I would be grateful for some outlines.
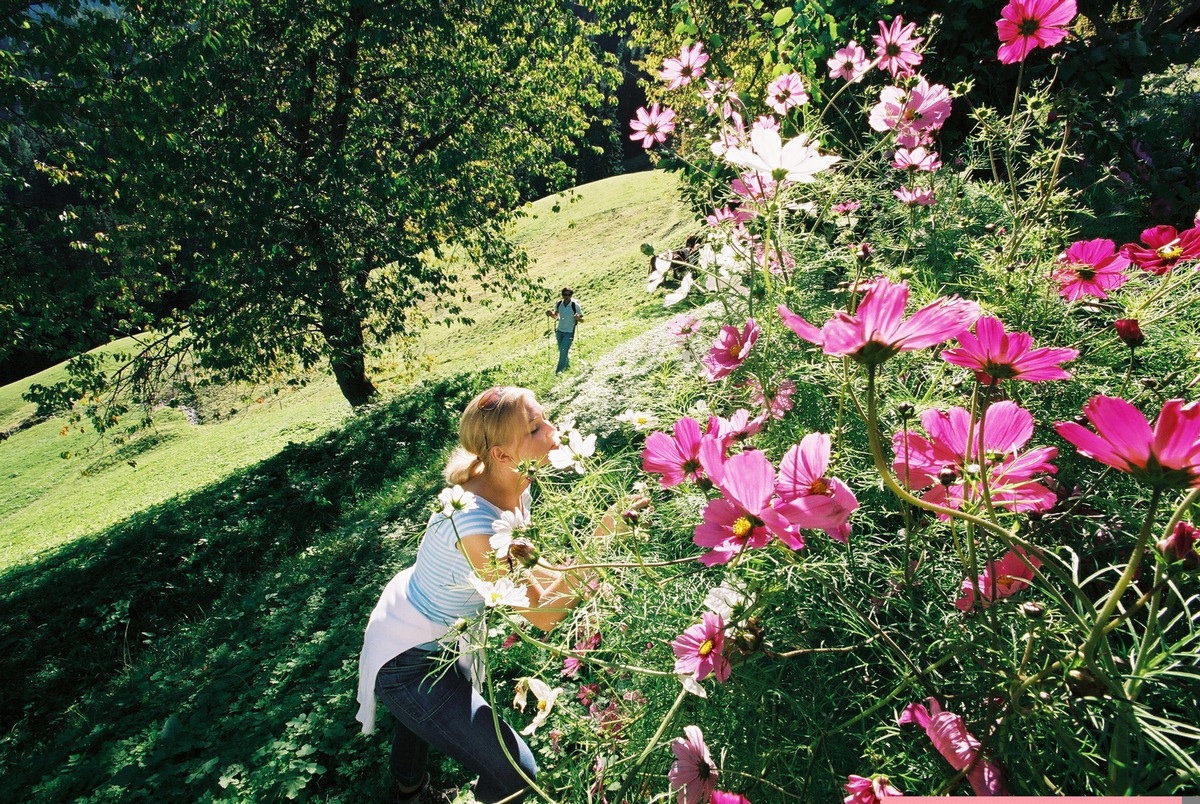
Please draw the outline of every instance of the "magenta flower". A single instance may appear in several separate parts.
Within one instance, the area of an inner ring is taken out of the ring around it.
[[[668,135],[675,130],[675,112],[669,108],[660,108],[660,103],[654,103],[649,110],[642,107],[636,111],[637,119],[632,121],[630,125],[633,132],[629,138],[634,141],[642,140],[642,147],[648,149],[659,143],[665,142]]]
[[[979,425],[963,407],[953,407],[947,412],[930,409],[922,415],[922,425],[929,435],[928,439],[913,431],[902,431],[893,436],[894,470],[906,485],[914,490],[927,489],[921,496],[928,502],[957,509],[967,502],[982,501],[982,472],[987,471],[988,489],[993,504],[1015,512],[1045,511],[1054,505],[1056,498],[1051,490],[1033,478],[1037,475],[1054,473],[1056,469],[1050,462],[1058,455],[1054,447],[1035,448],[1019,453],[1033,435],[1034,425],[1032,414],[1007,399],[987,408],[983,431],[981,455]]]
[[[830,435],[811,432],[788,450],[781,462],[775,489],[781,501],[801,503],[805,506],[808,517],[805,522],[820,522],[803,526],[822,528],[833,539],[846,544],[851,529],[849,518],[859,504],[854,494],[844,482],[837,478],[827,476],[831,445]]]
[[[1123,399],[1096,395],[1084,405],[1084,414],[1095,428],[1095,433],[1074,422],[1060,422],[1055,425],[1058,434],[1074,445],[1081,454],[1132,475],[1140,481],[1159,488],[1173,488],[1200,487],[1200,402],[1185,403],[1179,398],[1165,403],[1153,427],[1132,403]]]
[[[905,25],[901,16],[896,16],[889,27],[879,20],[879,34],[873,37],[876,47],[876,55],[879,60],[879,69],[888,71],[894,77],[910,75],[914,72],[913,68],[922,61],[922,55],[916,52],[916,47],[923,42],[925,38],[914,36],[916,29],[915,22]]]
[[[705,440],[715,440],[725,451],[734,443],[742,441],[761,431],[762,427],[766,420],[766,413],[751,418],[749,410],[740,409],[727,419],[719,416],[710,416],[705,432]],[[701,455],[702,463],[705,458]]]
[[[702,360],[704,376],[712,382],[729,375],[744,362],[750,350],[756,342],[761,331],[755,320],[751,317],[741,330],[731,325],[723,326],[716,340],[708,353]]]
[[[719,208],[715,208],[711,214],[705,217],[706,223],[711,226],[715,227],[719,227],[723,224],[728,222],[736,226],[747,221],[751,220],[755,217],[753,213],[739,208],[735,210],[728,206]]]
[[[909,207],[924,206],[931,206],[937,201],[933,189],[917,188],[911,189],[903,185],[893,192],[896,198]]]
[[[698,681],[702,681],[713,674],[719,682],[724,683],[731,673],[731,667],[724,654],[725,624],[720,615],[709,611],[704,612],[702,622],[692,626],[672,642],[672,648],[676,658],[674,669],[675,674],[690,674]]]
[[[779,114],[785,114],[789,109],[807,103],[809,99],[800,75],[795,73],[787,73],[777,77],[767,86],[767,105]]]
[[[1095,239],[1087,241],[1076,241],[1057,260],[1057,266],[1052,273],[1052,279],[1060,284],[1060,295],[1069,301],[1075,301],[1085,296],[1093,296],[1107,300],[1107,292],[1121,287],[1130,278],[1123,272],[1130,262],[1128,258],[1117,253],[1113,241],[1105,239]]]
[[[833,205],[831,209],[836,215],[847,215],[856,211],[861,207],[860,202],[854,200],[850,200]]]
[[[990,760],[979,757],[981,742],[968,732],[961,716],[944,711],[936,699],[928,698],[928,707],[918,703],[910,703],[901,714],[898,720],[899,725],[915,723],[923,728],[936,749],[956,771],[968,770],[966,776],[976,796],[989,796],[1008,795],[999,766]]]
[[[1003,379],[1016,379],[1034,382],[1071,378],[1071,374],[1060,367],[1060,363],[1073,360],[1080,354],[1077,349],[1046,347],[1032,349],[1032,335],[1023,332],[1006,333],[1002,322],[993,317],[983,316],[975,323],[975,334],[964,332],[957,335],[961,347],[943,351],[941,355],[946,362],[973,370],[978,382],[991,385]]]
[[[727,563],[744,550],[766,547],[773,534],[793,549],[802,549],[805,543],[795,531],[793,520],[809,521],[808,511],[816,506],[805,501],[784,503],[775,497],[775,469],[759,450],[748,450],[722,461],[719,442],[707,440],[701,449],[705,468],[722,495],[708,503],[702,514],[702,522],[694,530],[693,543],[711,550],[698,559],[707,566]]]
[[[939,155],[935,152],[930,152],[920,145],[912,149],[904,148],[898,148],[894,154],[891,164],[894,168],[901,170],[931,172],[937,171],[942,165]]]
[[[681,46],[679,58],[669,58],[665,59],[663,68],[658,75],[661,79],[669,81],[668,89],[673,90],[681,87],[702,76],[704,72],[703,66],[709,61],[709,56],[702,51],[702,43],[696,42],[690,49],[687,45]]]
[[[843,800],[845,804],[878,804],[886,798],[891,797],[899,797],[904,795],[901,791],[893,786],[887,776],[879,775],[869,778],[850,774],[844,788],[847,793]]]
[[[1010,64],[1023,61],[1034,48],[1049,48],[1062,41],[1067,35],[1065,28],[1075,16],[1077,11],[1075,0],[1010,0],[1001,13],[1001,19],[996,22],[998,36],[1002,43],[997,55],[1002,64]]]
[[[676,758],[669,771],[668,776],[671,787],[678,790],[677,804],[703,804],[710,801],[714,793],[718,771],[707,747],[701,729],[693,725],[684,726],[684,737],[672,741],[671,748]]]
[[[788,411],[792,410],[794,406],[791,398],[797,389],[794,382],[786,378],[776,382],[776,378],[772,378],[773,389],[764,389],[756,377],[751,376],[747,379],[745,385],[749,388],[751,402],[762,410],[764,414],[777,420],[783,419]]]
[[[955,604],[960,611],[967,612],[973,608],[978,594],[980,608],[986,608],[999,599],[1008,597],[1028,587],[1034,576],[1034,570],[1042,565],[1038,555],[1028,553],[1018,545],[997,561],[988,562],[983,572],[974,582],[969,578],[962,582],[962,594]]]
[[[1200,260],[1200,228],[1193,228],[1178,233],[1175,227],[1162,225],[1149,228],[1143,231],[1140,236],[1145,248],[1135,244],[1126,244],[1121,249],[1121,254],[1144,270],[1160,275],[1170,272],[1175,266],[1189,261]]]
[[[751,804],[751,801],[743,795],[724,791],[716,790],[713,794],[710,804]]]
[[[907,282],[892,283],[884,276],[880,276],[869,285],[854,316],[838,311],[819,330],[781,304],[778,310],[785,324],[803,340],[822,346],[824,354],[832,356],[847,356],[868,366],[881,363],[899,352],[924,348],[948,340],[964,330],[979,316],[979,305],[956,296],[940,298],[920,309],[910,318],[904,320],[904,311],[909,295]]]
[[[674,437],[661,432],[650,433],[642,454],[642,470],[648,473],[662,473],[661,484],[663,488],[673,487],[687,480],[697,481],[704,475],[698,455],[702,438],[699,423],[692,418],[684,417],[676,422],[673,429]]]
[[[894,130],[899,135],[916,135],[941,128],[953,109],[948,88],[939,84],[929,84],[923,76],[914,87],[908,90],[893,86],[885,87],[880,94],[880,101],[869,113],[869,125],[876,131]]]
[[[1163,539],[1157,542],[1157,547],[1168,563],[1183,562],[1183,568],[1192,571],[1200,568],[1200,554],[1197,553],[1196,546],[1200,532],[1190,523],[1181,521],[1177,523],[1171,534]]]
[[[861,81],[870,66],[865,50],[854,41],[850,40],[845,47],[838,50],[827,62],[831,78],[841,78],[850,83],[856,83]]]

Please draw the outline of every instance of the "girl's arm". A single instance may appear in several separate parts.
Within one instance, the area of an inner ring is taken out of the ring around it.
[[[526,586],[531,607],[517,611],[530,623],[543,630],[549,630],[563,618],[584,599],[584,593],[595,576],[590,570],[560,572],[536,566],[528,575]],[[508,571],[503,561],[494,565],[490,558],[491,550],[489,537],[481,534],[463,536],[459,541],[459,547],[479,577],[492,583]]]

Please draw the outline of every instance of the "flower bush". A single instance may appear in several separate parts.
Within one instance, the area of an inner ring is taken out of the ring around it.
[[[572,429],[557,473],[534,469],[541,564],[593,568],[601,578],[569,628],[543,636],[521,627],[503,605],[509,590],[492,589],[486,624],[511,647],[485,643],[491,694],[520,675],[563,676],[564,692],[532,739],[543,769],[536,791],[546,800],[702,802],[799,799],[861,801],[912,794],[1175,794],[1200,788],[1195,712],[1200,704],[1200,590],[1194,572],[1200,453],[1200,354],[1186,336],[1200,324],[1200,237],[1194,221],[1149,221],[1138,242],[1122,244],[1102,226],[1063,184],[1077,142],[1056,85],[1023,82],[1024,68],[1071,35],[1072,0],[1013,0],[997,9],[997,59],[1019,73],[1011,109],[970,109],[972,135],[958,153],[940,153],[939,130],[962,109],[955,90],[920,72],[931,29],[897,15],[822,55],[829,72],[819,83],[780,62],[773,74],[737,76],[711,39],[669,43],[648,108],[638,110],[630,137],[683,171],[702,237],[654,265],[646,291],[657,294],[668,270],[679,274],[663,305],[688,308],[670,323],[679,357],[622,404],[623,437],[601,449]],[[654,506],[593,539],[606,500],[636,488],[652,493]]]

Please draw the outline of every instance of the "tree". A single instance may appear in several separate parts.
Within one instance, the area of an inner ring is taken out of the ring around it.
[[[409,0],[223,0],[203,3],[153,0],[109,11],[105,46],[75,41],[96,80],[69,74],[93,137],[72,166],[92,199],[104,199],[115,224],[86,243],[122,276],[154,277],[164,293],[186,294],[189,304],[153,315],[153,337],[114,380],[142,379],[187,360],[220,379],[243,380],[327,361],[346,399],[356,407],[375,396],[365,361],[381,343],[417,332],[437,302],[445,319],[465,319],[459,272],[467,271],[487,289],[527,289],[524,257],[505,236],[506,226],[531,196],[573,183],[568,161],[613,76],[589,41],[590,26],[552,0],[455,0],[433,4]]]

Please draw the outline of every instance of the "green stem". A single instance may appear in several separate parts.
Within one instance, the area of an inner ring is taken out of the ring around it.
[[[641,753],[635,760],[632,766],[627,773],[618,792],[612,800],[618,802],[625,802],[625,793],[632,783],[641,766],[656,747],[689,693],[682,687],[671,708],[664,717],[657,730]]]

